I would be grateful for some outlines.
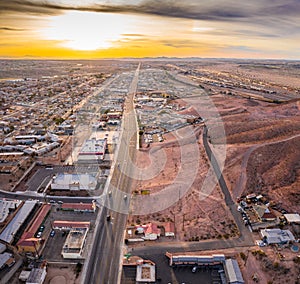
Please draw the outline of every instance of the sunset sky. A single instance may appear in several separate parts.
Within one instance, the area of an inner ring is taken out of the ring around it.
[[[160,56],[177,57],[220,57],[243,58],[271,58],[300,59],[300,0],[253,0],[249,1],[231,0],[125,0],[0,0],[0,58],[83,58],[156,57]]]

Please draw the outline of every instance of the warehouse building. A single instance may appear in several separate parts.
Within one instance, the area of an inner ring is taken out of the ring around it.
[[[38,201],[36,200],[27,200],[23,205],[17,212],[11,221],[6,225],[5,229],[1,232],[0,237],[1,240],[10,244],[13,242],[15,236],[22,226],[23,224],[26,220],[35,207]]]
[[[233,284],[241,284],[245,283],[242,276],[239,266],[236,260],[234,259],[227,259],[226,258],[224,268],[225,266],[225,272],[228,283]]]

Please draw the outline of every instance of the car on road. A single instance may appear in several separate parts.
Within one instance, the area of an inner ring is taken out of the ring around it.
[[[192,268],[192,272],[195,273],[197,270],[197,266],[195,266]]]
[[[55,231],[53,229],[50,234],[51,237],[54,237],[55,233]]]
[[[61,201],[56,202],[59,204],[63,204],[65,202]]]
[[[107,215],[106,220],[109,221],[111,220],[111,215]]]
[[[127,200],[127,195],[124,195],[124,200]]]
[[[50,200],[49,203],[54,204],[57,202],[54,200]]]

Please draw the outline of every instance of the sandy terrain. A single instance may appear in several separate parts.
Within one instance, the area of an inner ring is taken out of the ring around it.
[[[155,222],[161,222],[168,221],[175,222],[177,240],[191,241],[204,239],[225,238],[236,236],[238,233],[236,226],[223,200],[223,196],[218,186],[214,188],[208,197],[200,199],[201,190],[201,186],[208,170],[207,158],[203,148],[201,137],[202,130],[200,127],[198,132],[199,154],[200,159],[198,171],[195,179],[191,187],[187,189],[178,187],[173,190],[172,196],[167,197],[171,199],[175,195],[176,202],[166,209],[146,215],[141,214],[129,217],[128,224],[145,223],[150,221]],[[135,193],[139,194],[141,190],[149,190],[151,196],[159,193],[174,182],[179,170],[182,166],[180,163],[180,152],[183,147],[192,147],[189,144],[179,147],[178,143],[172,134],[168,134],[164,136],[165,142],[159,144],[163,149],[167,158],[166,165],[158,175],[151,179],[137,182],[135,188]],[[137,163],[139,167],[146,168],[150,161],[148,155],[152,147],[158,146],[158,143],[153,143],[151,147],[140,151],[137,156]],[[154,206],[150,201],[142,205],[149,207]],[[143,198],[148,199],[147,194]],[[163,200],[159,200],[162,204],[164,204]],[[210,226],[213,222],[216,226]],[[193,152],[190,157],[193,159]],[[143,209],[147,212],[147,207]]]
[[[80,282],[80,277],[76,277],[75,269],[75,265],[71,265],[69,264],[58,266],[60,265],[52,265],[50,264],[47,268],[47,275],[46,277],[45,284],[79,284]]]
[[[234,199],[242,195],[254,192],[267,194],[276,203],[281,203],[283,208],[288,208],[293,211],[300,211],[299,200],[297,193],[300,183],[299,173],[300,141],[300,122],[299,101],[292,102],[280,105],[276,105],[239,98],[229,99],[222,95],[217,95],[212,97],[222,116],[226,131],[227,153],[226,164],[224,174],[228,186],[232,193]],[[235,110],[239,108],[246,111],[231,114],[229,110]],[[218,139],[214,139],[213,142],[218,144]]]

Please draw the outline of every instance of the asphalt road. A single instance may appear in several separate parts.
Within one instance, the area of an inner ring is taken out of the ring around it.
[[[85,276],[83,283],[90,284],[116,284],[120,279],[121,272],[120,263],[123,245],[123,235],[127,220],[130,203],[131,180],[130,176],[124,175],[125,172],[130,173],[130,165],[129,160],[134,160],[137,138],[136,139],[137,131],[136,119],[133,110],[133,100],[137,86],[139,70],[139,65],[135,74],[129,89],[129,93],[125,103],[125,108],[123,120],[123,130],[118,153],[116,159],[116,166],[113,172],[111,181],[107,191],[112,193],[106,195],[105,205],[103,208],[95,234],[95,240],[93,244],[90,259],[87,265]],[[111,220],[107,221],[106,216],[111,215]]]

